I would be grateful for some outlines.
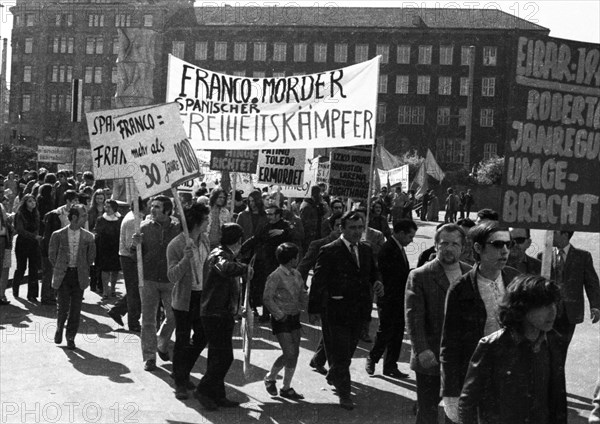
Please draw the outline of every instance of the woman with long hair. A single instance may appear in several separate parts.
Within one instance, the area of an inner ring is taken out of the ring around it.
[[[105,211],[96,223],[94,232],[96,239],[97,252],[96,259],[96,266],[100,271],[103,284],[103,288],[102,295],[103,299],[115,296],[115,289],[120,269],[119,252],[120,229],[122,218],[117,210],[118,206],[116,200],[108,199],[104,204]]]
[[[101,188],[96,189],[92,196],[91,205],[88,212],[88,223],[89,231],[93,232],[98,219],[100,217],[104,214],[105,210],[105,202],[106,198],[104,190]]]
[[[47,212],[51,211],[53,209],[54,202],[52,194],[53,188],[52,184],[47,183],[43,183],[39,188],[37,198],[37,208],[38,210],[40,223],[39,234],[43,236],[44,232],[44,218]]]
[[[30,193],[23,196],[15,217],[15,225],[17,236],[15,246],[15,253],[17,264],[13,279],[13,294],[15,298],[19,296],[19,288],[28,265],[29,268],[28,277],[28,290],[27,299],[32,302],[37,301],[38,291],[38,271],[40,259],[40,242],[42,238],[39,234],[39,213],[37,207],[36,199]]]
[[[266,224],[267,222],[261,191],[256,190],[249,193],[247,199],[248,207],[238,215],[236,223],[241,226],[244,231],[244,241],[249,238],[259,233]]]
[[[369,219],[369,227],[378,230],[382,232],[387,240],[391,237],[391,232],[390,227],[387,220],[387,217],[383,215],[385,209],[384,204],[381,200],[377,200],[371,204],[371,213]]]
[[[227,194],[220,186],[213,189],[210,195],[209,202],[210,209],[208,233],[211,250],[219,246],[221,237],[221,226],[226,223],[232,222],[232,213],[226,208],[227,198]]]

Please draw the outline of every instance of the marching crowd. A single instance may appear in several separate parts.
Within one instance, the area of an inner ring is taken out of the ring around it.
[[[226,396],[225,380],[233,359],[233,332],[236,321],[245,314],[255,314],[262,324],[269,324],[282,352],[264,378],[265,390],[271,395],[299,401],[305,397],[291,386],[299,355],[302,323],[299,314],[306,309],[311,324],[321,324],[321,341],[309,365],[335,389],[341,408],[353,410],[350,364],[359,340],[374,343],[363,368],[371,376],[382,358],[382,373],[390,378],[406,379],[397,366],[406,328],[411,344],[410,365],[416,376],[417,424],[438,423],[438,405],[443,402],[446,423],[568,423],[564,365],[575,327],[584,320],[584,290],[594,324],[600,320],[600,286],[590,253],[570,244],[572,232],[554,231],[551,279],[540,276],[541,259],[526,255],[531,242],[529,229],[500,227],[496,211],[480,209],[475,222],[469,218],[474,202],[470,190],[458,196],[447,191],[445,222],[438,224],[433,247],[421,253],[417,269],[411,269],[405,250],[419,229],[413,217],[437,222],[439,203],[432,189],[417,203],[414,192],[383,188],[372,199],[368,213],[364,206],[347,207],[345,199],[330,198],[322,186],[312,187],[309,199],[287,199],[278,192],[229,193],[219,187],[209,190],[204,187],[175,201],[164,194],[129,205],[88,171],[76,176],[67,171],[50,172],[43,169],[0,177],[0,305],[5,305],[12,249],[17,261],[12,283],[12,295],[17,299],[27,270],[27,302],[57,306],[56,342],[74,350],[84,292],[89,287],[101,295],[110,317],[120,325],[140,334],[144,370],[156,371],[156,356],[173,363],[174,396],[184,400],[192,394],[207,411],[240,405]],[[206,369],[197,386],[190,381],[191,371],[204,348],[208,348]],[[379,325],[373,342],[368,332],[374,302],[377,306]],[[600,423],[600,395],[597,388],[590,423]],[[123,274],[125,296],[115,297],[119,273]],[[249,284],[249,309],[243,309],[244,284]],[[137,251],[141,251],[143,282],[138,279]],[[283,371],[283,384],[277,389],[277,375]],[[176,335],[172,353],[168,350],[173,331]]]

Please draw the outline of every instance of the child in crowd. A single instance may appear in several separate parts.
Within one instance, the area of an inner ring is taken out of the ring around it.
[[[288,399],[297,400],[304,399],[304,396],[298,393],[290,386],[298,360],[300,343],[300,312],[307,303],[307,295],[301,275],[295,268],[298,263],[299,248],[295,244],[287,242],[278,246],[275,253],[279,266],[267,279],[264,292],[263,301],[271,314],[272,332],[277,338],[282,350],[282,354],[274,363],[270,371],[264,379],[267,392],[272,396],[277,396],[276,380],[280,371],[285,367],[283,385],[279,392],[280,396]]]

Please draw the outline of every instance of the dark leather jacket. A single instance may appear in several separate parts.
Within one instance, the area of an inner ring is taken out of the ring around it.
[[[212,251],[205,262],[204,267],[203,289],[201,297],[201,301],[200,316],[209,316],[233,317],[239,313],[240,285],[237,278],[246,274],[248,267],[244,264],[237,261],[232,251],[225,247],[219,246]]]
[[[507,329],[503,329],[481,339],[472,358],[459,401],[459,424],[524,424],[528,423],[567,424],[567,407],[564,368],[561,351],[559,347],[559,335],[554,331],[547,333],[543,348],[548,353],[547,372],[548,398],[541,404],[545,406],[536,416],[533,407],[535,400],[535,385],[541,384],[536,378],[533,382],[532,361],[536,361],[531,353],[531,343]]]

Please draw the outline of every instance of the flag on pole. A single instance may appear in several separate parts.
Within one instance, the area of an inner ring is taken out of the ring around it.
[[[428,148],[426,158],[424,162],[425,168],[426,173],[441,182],[445,178],[445,174],[438,164],[430,149]]]

